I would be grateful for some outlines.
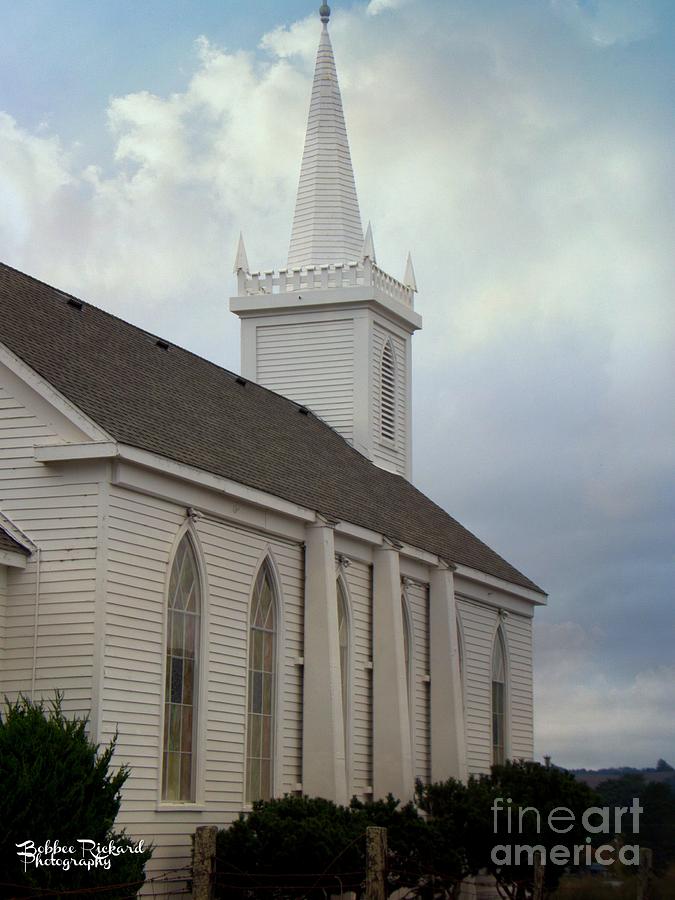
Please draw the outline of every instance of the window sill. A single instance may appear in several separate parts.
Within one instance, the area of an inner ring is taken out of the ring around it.
[[[157,812],[201,812],[206,811],[206,805],[202,802],[163,802],[161,801],[157,803],[155,808]]]

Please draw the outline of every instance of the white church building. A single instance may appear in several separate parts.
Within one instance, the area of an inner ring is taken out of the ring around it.
[[[191,834],[198,825],[228,823],[259,798],[301,793],[346,803],[351,796],[412,798],[415,778],[428,782],[488,771],[491,763],[533,754],[532,623],[534,608],[547,601],[543,591],[414,487],[411,481],[411,339],[423,322],[414,305],[417,288],[411,259],[402,282],[377,267],[370,227],[364,237],[325,6],[287,269],[252,273],[240,240],[231,310],[241,319],[241,376],[7,266],[0,264],[0,695],[48,698],[61,689],[68,712],[89,716],[92,740],[105,743],[119,730],[115,761],[131,766],[118,824],[156,845],[154,869],[188,858]]]

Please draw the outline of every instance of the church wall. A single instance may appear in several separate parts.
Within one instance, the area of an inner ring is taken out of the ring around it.
[[[308,407],[327,422],[349,441],[353,439],[354,399],[354,324],[351,317],[337,317],[333,313],[331,318],[322,317],[305,321],[281,322],[277,321],[273,324],[257,324],[255,330],[256,352],[256,380],[261,384]]]
[[[498,608],[462,597],[458,602],[463,638],[463,664],[467,758],[469,773],[489,772],[491,763],[491,678],[494,637],[500,621]],[[507,756],[514,758],[531,758],[533,752],[532,707],[532,623],[530,618],[510,612],[503,623],[506,642],[508,673],[507,706]]]
[[[504,625],[506,636],[510,681],[509,685],[511,698],[510,707],[511,712],[510,733],[511,740],[510,755],[514,758],[531,758],[533,754],[533,647],[532,618],[511,614],[505,621]]]
[[[464,656],[463,661],[465,712],[465,728],[468,772],[471,774],[489,771],[491,763],[491,664],[493,640],[498,621],[498,614],[496,609],[461,598],[457,603],[462,626]]]
[[[406,342],[392,330],[386,329],[374,321],[372,330],[371,379],[371,393],[372,410],[371,423],[373,439],[374,459],[383,462],[401,475],[406,475],[408,449],[407,445],[408,427],[408,366]],[[381,402],[381,359],[385,344],[389,337],[392,341],[395,353],[396,375],[396,438],[393,444],[382,439],[380,430]]]
[[[34,404],[39,414],[25,402],[32,393],[0,365],[0,509],[40,547],[39,562],[34,555],[24,570],[14,570],[9,574],[5,616],[5,649],[3,666],[0,672],[0,693],[14,698],[31,690],[35,625],[36,595],[39,600],[36,696],[52,697],[55,689],[64,691],[64,710],[84,715],[90,713],[94,651],[98,484],[100,475],[92,468],[85,467],[74,475],[34,461],[34,443],[63,443],[63,438],[44,417],[44,401]]]
[[[176,539],[186,521],[185,507],[114,486],[110,493],[108,594],[105,661],[106,678],[103,702],[103,724],[108,735],[119,729],[117,761],[130,764],[133,773],[126,786],[119,820],[134,836],[153,838],[158,844],[153,867],[172,866],[189,856],[189,834],[198,824],[226,824],[243,809],[248,625],[250,595],[259,564],[270,549],[281,587],[284,628],[279,637],[279,652],[282,658],[278,716],[277,792],[294,792],[301,780],[302,668],[297,662],[302,655],[303,611],[303,551],[297,542],[269,539],[258,532],[201,516],[194,524],[206,575],[201,674],[198,803],[191,809],[159,808],[160,753],[163,694],[164,634],[167,577]]]
[[[414,667],[411,693],[412,707],[411,711],[412,723],[414,775],[425,783],[429,783],[431,778],[430,731],[430,685],[429,676],[430,670],[429,647],[429,585],[412,582],[405,588],[412,621],[413,634],[413,659]]]
[[[349,770],[351,776],[348,791],[350,796],[354,794],[363,799],[367,789],[372,789],[373,780],[372,761],[372,567],[364,562],[353,561],[343,573],[347,585],[351,609],[352,641],[351,671],[352,679],[351,710],[351,762]]]

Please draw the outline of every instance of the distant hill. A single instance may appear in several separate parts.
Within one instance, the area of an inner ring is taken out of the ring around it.
[[[675,769],[667,761],[660,759],[654,768],[617,767],[605,768],[594,770],[584,769],[572,769],[568,770],[579,780],[585,782],[590,788],[595,788],[604,781],[618,779],[630,774],[642,776],[647,783],[651,782],[666,783],[675,789]]]

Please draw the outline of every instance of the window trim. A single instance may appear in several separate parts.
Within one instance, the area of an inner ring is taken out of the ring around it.
[[[401,605],[403,633],[408,635],[409,656],[406,671],[406,680],[408,704],[408,712],[411,746],[411,755],[414,774],[417,770],[416,737],[416,697],[417,683],[416,674],[417,660],[414,621],[406,584],[402,580],[401,589]]]
[[[510,677],[508,647],[505,630],[500,615],[500,620],[495,631],[492,646],[492,652],[490,658],[490,755],[491,765],[502,764],[510,758]],[[496,649],[499,645],[501,650],[504,670],[503,723],[503,761],[498,763],[494,759],[493,686],[496,682],[493,679],[493,673]]]
[[[284,613],[283,596],[278,566],[271,546],[269,544],[260,555],[255,567],[248,596],[246,626],[245,651],[246,679],[244,705],[243,755],[242,810],[252,810],[252,802],[247,797],[248,758],[249,704],[250,681],[249,676],[249,661],[252,607],[256,584],[264,567],[266,567],[271,581],[275,606],[276,625],[274,639],[274,694],[273,703],[274,719],[272,727],[272,756],[270,794],[272,798],[280,796],[283,783],[283,751],[280,728],[280,724],[284,719],[283,690],[283,662],[285,658]]]
[[[395,346],[391,335],[386,335],[380,355],[378,372],[379,378],[379,417],[378,440],[385,446],[395,449],[397,445],[398,431],[397,424],[398,402],[398,364]],[[384,368],[386,352],[389,351],[392,372],[391,379],[391,392],[392,422],[391,435],[386,433],[384,429]]]
[[[353,667],[353,620],[351,598],[347,580],[340,566],[336,574],[336,595],[338,605],[340,601],[340,587],[342,591],[347,632],[347,643],[345,689],[345,701],[346,709],[343,708],[343,721],[345,752],[345,771],[348,796],[350,795],[352,774],[353,696],[353,679],[352,675]],[[338,650],[339,648],[339,633],[338,635]]]
[[[458,652],[458,662],[462,703],[462,712],[465,713],[466,707],[466,648],[463,628],[463,624],[459,608],[456,609],[456,624]]]
[[[159,718],[157,782],[155,807],[157,811],[171,811],[188,809],[199,810],[205,806],[204,785],[204,749],[206,745],[206,724],[208,720],[208,679],[205,673],[209,671],[209,592],[208,574],[202,544],[192,519],[188,518],[176,533],[169,555],[166,569],[163,596],[162,653],[160,692],[160,714]],[[185,801],[163,798],[162,791],[164,764],[164,736],[166,693],[166,669],[169,614],[169,596],[171,575],[178,550],[185,536],[189,539],[196,562],[201,592],[201,602],[196,659],[196,708],[194,721],[192,774],[193,782],[193,799]]]

